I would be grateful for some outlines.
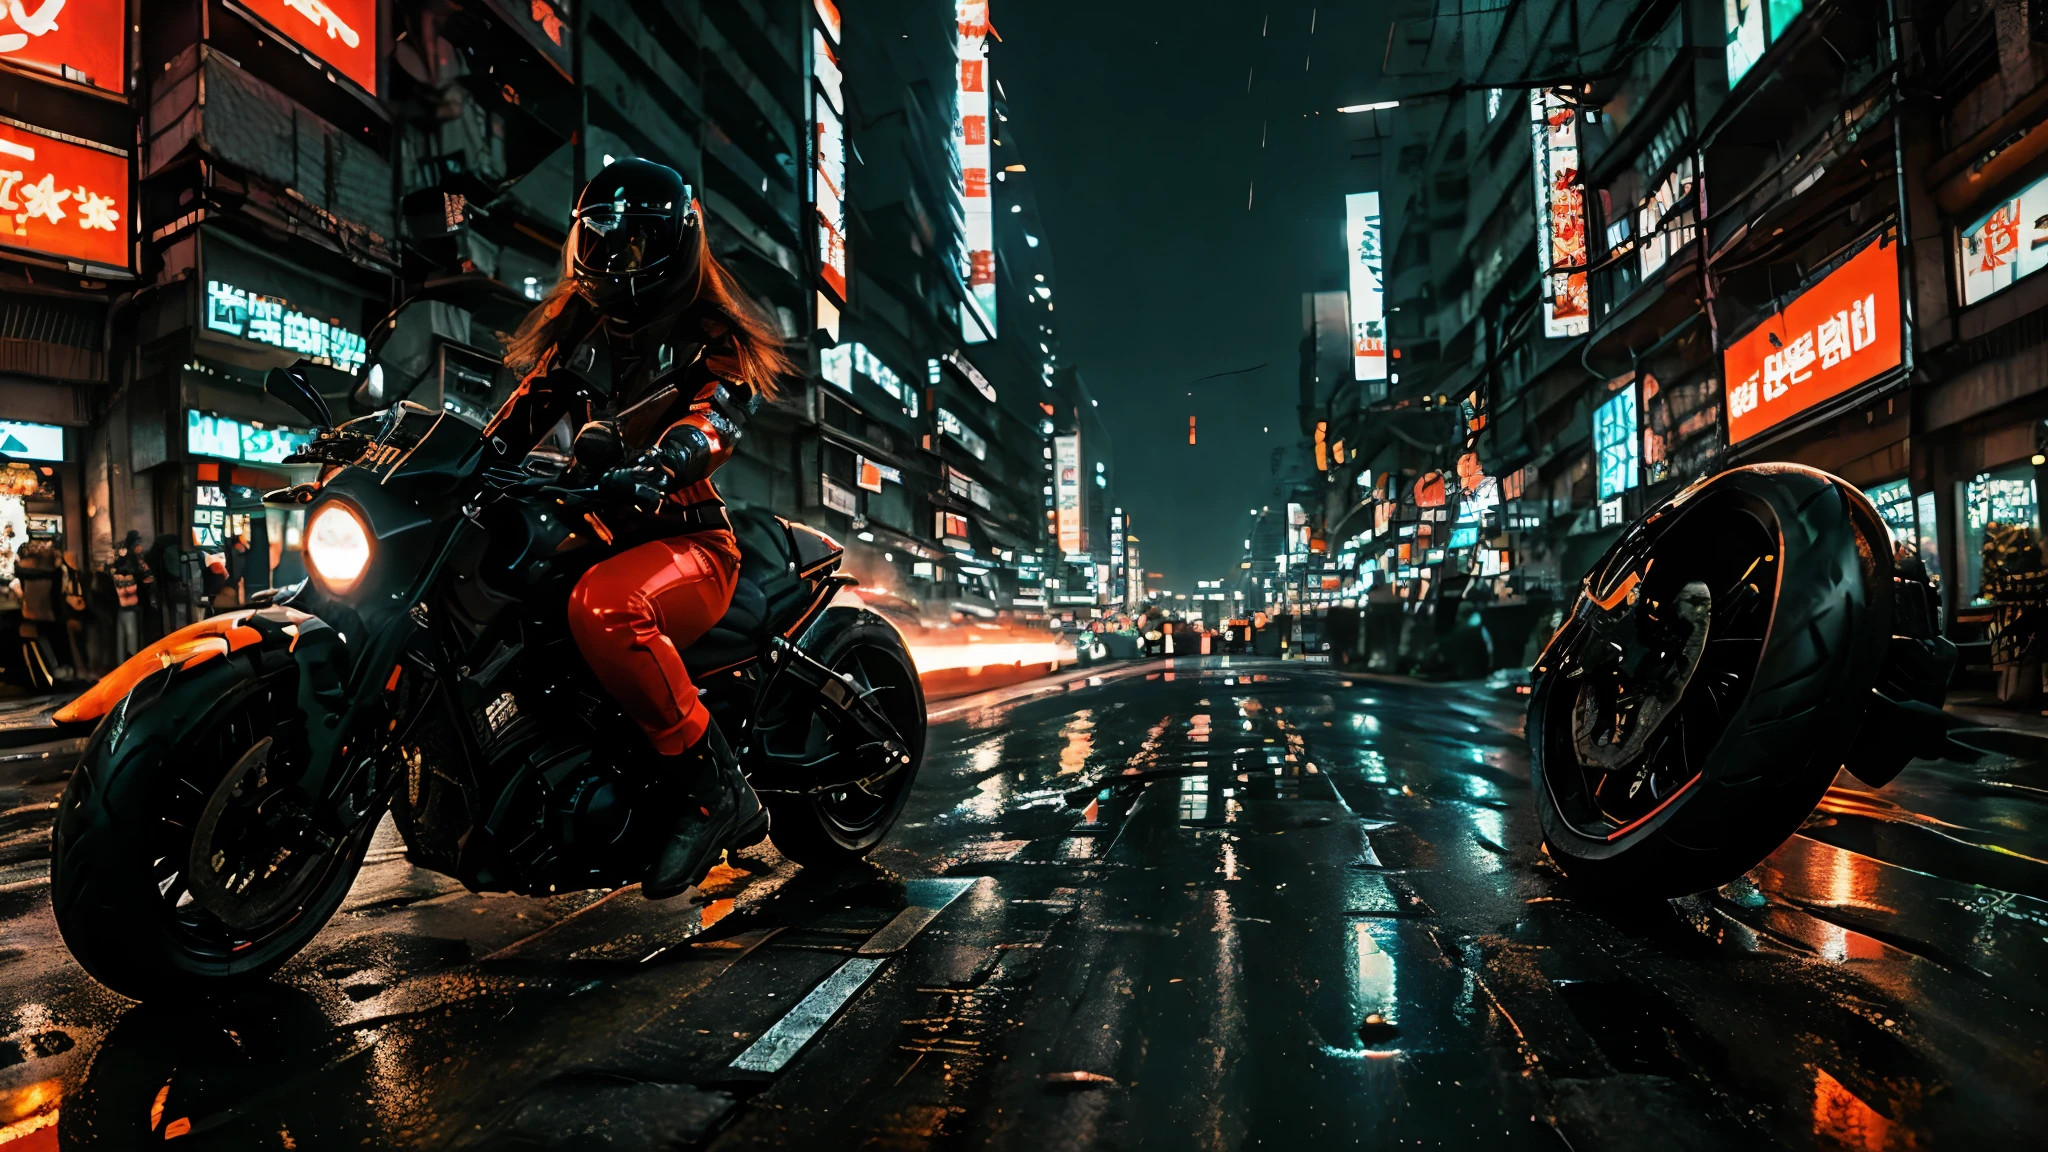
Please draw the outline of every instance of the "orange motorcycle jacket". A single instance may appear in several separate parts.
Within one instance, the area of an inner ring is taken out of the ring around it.
[[[596,484],[633,511],[621,515],[614,530],[640,541],[729,526],[711,474],[734,453],[746,421],[759,406],[759,394],[742,378],[732,321],[714,305],[692,304],[634,321],[604,315],[567,326],[569,333],[546,352],[494,417],[486,431],[515,448],[535,447],[565,418],[575,427],[574,458],[578,478]]]

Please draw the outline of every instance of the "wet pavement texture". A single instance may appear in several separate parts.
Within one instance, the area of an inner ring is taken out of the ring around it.
[[[703,907],[649,903],[635,889],[537,899],[476,894],[408,864],[387,825],[341,914],[270,986],[220,1005],[133,1005],[94,985],[65,953],[48,909],[46,832],[62,773],[51,761],[0,761],[0,1148],[20,1150],[153,1144],[232,1148],[1058,1148],[1435,1147],[1581,1149],[2034,1147],[2048,1124],[2048,843],[2040,828],[2048,774],[2029,738],[1992,733],[1977,763],[1918,762],[1882,791],[1842,778],[1804,830],[1742,882],[1682,901],[1609,905],[1573,888],[1540,852],[1518,698],[1497,689],[1364,677],[1309,664],[1214,659],[1135,667],[937,708],[921,779],[901,823],[864,869],[800,871],[761,845],[719,870]]]

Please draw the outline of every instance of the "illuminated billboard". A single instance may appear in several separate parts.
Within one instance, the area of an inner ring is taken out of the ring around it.
[[[15,460],[60,462],[64,460],[64,432],[61,426],[0,418],[0,453]]]
[[[1593,440],[1597,462],[1598,499],[1604,501],[1639,485],[1640,473],[1638,404],[1635,386],[1632,380],[1618,393],[1594,410]]]
[[[1583,335],[1589,328],[1586,220],[1583,191],[1578,174],[1577,110],[1550,90],[1531,91],[1530,104],[1539,256],[1545,270],[1578,268],[1577,271],[1550,271],[1542,280],[1544,335],[1553,338]]]
[[[1724,5],[1728,83],[1732,89],[1755,65],[1767,49],[1769,43],[1775,43],[1792,20],[1803,11],[1803,0],[1723,0]]]
[[[285,299],[252,292],[218,280],[208,280],[203,319],[205,329],[295,353],[317,364],[355,375],[365,366],[367,347],[365,337],[342,326],[338,320],[322,320],[293,309]]]
[[[1059,548],[1063,553],[1076,553],[1083,550],[1084,491],[1080,475],[1081,468],[1079,436],[1075,434],[1054,437],[1056,535]]]
[[[989,31],[989,0],[956,0],[957,111],[953,142],[960,179],[958,190],[964,226],[959,270],[970,291],[962,306],[963,339],[971,344],[995,338],[996,329],[995,265],[991,168],[991,110],[985,42]]]
[[[1349,304],[1354,380],[1383,381],[1387,376],[1381,222],[1379,192],[1352,193],[1346,196],[1346,239],[1349,274]]]
[[[1963,230],[1959,238],[1963,304],[1975,304],[2048,265],[2048,177],[2041,177],[2013,196],[1998,203],[1984,216]]]
[[[187,409],[187,450],[192,454],[256,463],[277,463],[306,446],[313,438],[313,432],[282,426],[265,426]]]
[[[129,219],[129,161],[124,151],[67,140],[13,123],[0,123],[0,246],[84,262],[111,270],[130,268]]]
[[[821,280],[841,302],[847,299],[845,232],[846,145],[844,123],[843,75],[833,48],[841,33],[837,10],[829,0],[818,0],[820,26],[812,30],[814,68],[814,201],[818,222],[818,255]]]
[[[262,19],[306,53],[327,64],[371,94],[379,95],[377,57],[377,0],[241,0],[244,7]]]
[[[1730,443],[1740,442],[1902,364],[1899,270],[1896,247],[1881,240],[1870,245],[1727,348],[1723,354]]]
[[[14,65],[113,92],[124,92],[127,0],[40,0],[36,2],[17,2],[0,7],[0,58]]]

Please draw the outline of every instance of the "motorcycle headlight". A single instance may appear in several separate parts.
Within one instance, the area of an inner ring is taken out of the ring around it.
[[[308,568],[328,591],[338,594],[347,592],[359,582],[371,559],[372,547],[369,532],[360,517],[346,505],[338,502],[330,502],[314,511],[305,531],[304,556]]]

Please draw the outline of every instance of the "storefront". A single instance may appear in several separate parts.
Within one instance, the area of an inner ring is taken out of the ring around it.
[[[60,540],[76,565],[80,561],[78,532],[83,512],[78,506],[81,488],[74,433],[57,425],[0,418],[0,455],[7,459],[0,467],[0,535],[9,550],[0,583],[11,576],[11,552],[29,539]]]
[[[262,392],[265,371],[303,359],[312,363],[314,380],[339,417],[347,414],[348,395],[366,371],[367,343],[359,330],[369,300],[364,290],[305,267],[292,266],[223,230],[200,231],[191,312],[193,357],[175,369],[174,406],[165,415],[169,434],[159,475],[175,482],[176,503],[159,498],[159,530],[177,534],[192,598],[214,603],[223,584],[240,583],[243,595],[303,578],[299,536],[304,513],[263,507],[262,493],[314,478],[317,466],[285,465],[282,460],[313,437],[300,416]],[[176,524],[160,521],[175,514]]]

